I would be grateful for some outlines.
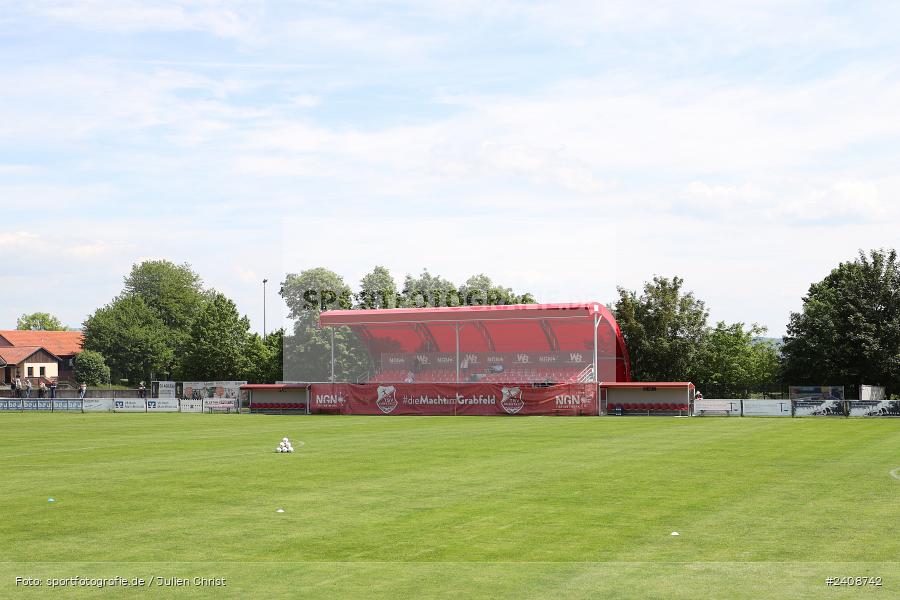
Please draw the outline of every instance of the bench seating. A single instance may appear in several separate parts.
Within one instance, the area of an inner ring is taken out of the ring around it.
[[[663,403],[612,403],[607,406],[608,412],[614,412],[619,406],[623,412],[678,412],[689,411],[689,404]]]
[[[290,403],[272,403],[268,402],[264,403],[259,403],[255,402],[250,405],[251,410],[299,410],[306,411],[306,403],[298,403],[294,402]]]

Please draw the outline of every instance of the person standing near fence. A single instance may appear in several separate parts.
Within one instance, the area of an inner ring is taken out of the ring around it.
[[[12,389],[13,389],[15,399],[16,398],[21,398],[22,389],[22,385],[20,377],[16,377],[13,383]]]
[[[50,398],[52,399],[56,399],[56,395],[58,382],[59,381],[55,378],[51,380],[50,387]]]
[[[40,399],[44,399],[46,395],[47,391],[47,387],[43,380],[39,381],[38,396]]]
[[[25,383],[25,398],[30,398],[33,389],[33,385],[31,381],[31,380],[26,378]]]
[[[146,391],[145,382],[141,381],[138,389],[139,397],[139,398],[144,399],[146,398]]]
[[[86,394],[87,388],[86,384],[85,383],[81,383],[79,389],[79,399],[84,400]]]

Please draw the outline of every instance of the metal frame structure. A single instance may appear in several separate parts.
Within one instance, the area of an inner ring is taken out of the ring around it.
[[[613,360],[622,362],[624,375],[616,380],[630,381],[630,363],[621,332],[610,311],[601,302],[585,303],[484,306],[325,311],[320,316],[320,327],[330,328],[330,382],[335,383],[335,327],[341,326],[353,328],[368,346],[372,347],[379,328],[392,327],[399,331],[408,327],[419,341],[432,351],[440,348],[431,327],[454,325],[453,352],[455,356],[454,382],[460,383],[461,325],[473,324],[484,342],[484,349],[490,351],[496,347],[497,332],[490,332],[491,324],[503,322],[538,322],[549,347],[541,350],[554,351],[583,350],[579,348],[565,348],[554,328],[555,324],[564,321],[583,321],[589,319],[587,326],[592,326],[592,342],[591,381],[599,384],[599,329],[605,318],[614,337],[615,350]],[[409,353],[418,352],[417,348],[409,349]]]

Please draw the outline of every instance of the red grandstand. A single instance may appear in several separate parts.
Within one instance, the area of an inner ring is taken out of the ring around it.
[[[691,383],[630,383],[630,363],[622,334],[611,312],[600,303],[522,305],[326,311],[320,315],[320,327],[331,329],[331,380],[308,380],[292,384],[243,386],[251,393],[251,409],[267,411],[346,414],[445,415],[599,415],[612,405],[618,414],[687,413],[694,389]],[[335,329],[348,328],[366,349],[372,369],[366,379],[353,383],[335,379]],[[318,360],[312,355],[302,360]]]
[[[251,410],[263,411],[375,415],[578,415],[623,414],[689,414],[695,387],[689,382],[631,382],[629,358],[621,331],[609,309],[599,303],[521,305],[327,311],[321,314],[319,326],[331,329],[330,380],[308,379],[291,384],[242,386],[251,393]],[[370,369],[368,376],[354,383],[335,379],[335,330],[345,327],[341,344],[347,348],[348,339],[358,339],[368,354]],[[318,362],[318,356],[299,352],[300,361]]]
[[[543,304],[327,311],[320,315],[321,327],[345,326],[353,330],[366,347],[376,370],[368,381],[379,383],[568,383],[630,380],[630,367],[626,348],[618,325],[609,310],[602,303]]]

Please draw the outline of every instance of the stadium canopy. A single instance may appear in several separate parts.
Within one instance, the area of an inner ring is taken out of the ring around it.
[[[447,366],[456,371],[456,381],[460,381],[460,367],[468,368],[468,361],[481,356],[489,360],[502,360],[503,355],[511,356],[510,362],[523,357],[533,365],[545,366],[549,363],[574,363],[575,357],[588,368],[588,381],[630,381],[630,368],[627,350],[619,327],[609,309],[599,302],[582,303],[441,307],[327,311],[320,314],[320,327],[348,327],[362,340],[373,359],[385,366],[392,360],[404,365],[403,355],[425,356],[428,352],[441,358]]]

